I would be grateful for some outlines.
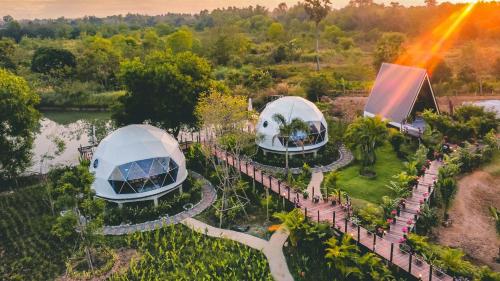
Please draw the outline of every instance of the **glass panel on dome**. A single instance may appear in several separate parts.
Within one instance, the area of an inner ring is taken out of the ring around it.
[[[147,175],[139,166],[136,162],[133,162],[133,163],[130,168],[129,172],[127,176],[127,180],[130,182],[132,180],[141,179],[147,177]]]
[[[115,168],[112,172],[109,178],[109,180],[120,181],[124,181],[125,179],[125,178],[122,174],[120,170],[121,169]]]
[[[167,171],[166,167],[160,164],[160,162],[159,162],[161,158],[155,158],[152,163],[151,168],[149,172],[150,177],[153,176],[164,173],[168,172]]]
[[[116,193],[119,193],[122,188],[122,187],[125,183],[125,181],[120,181],[112,180],[107,181],[109,182],[113,189]]]
[[[130,180],[130,179],[127,181],[131,187],[135,190],[137,191],[135,192],[140,192],[140,191],[144,185],[146,179],[144,178],[137,178],[139,179],[134,179]]]
[[[149,174],[152,163],[154,159],[146,159],[144,160],[136,161],[136,163],[144,172],[147,176]]]
[[[126,182],[124,184],[118,193],[121,194],[126,194],[137,193],[137,192],[131,185]]]
[[[120,165],[119,168],[124,178],[127,178],[131,165],[132,167],[133,161],[132,163],[128,163]]]
[[[155,186],[157,188],[161,187],[166,175],[166,173],[162,173],[157,175],[151,176],[150,180]]]
[[[170,158],[166,157],[162,157],[164,158],[158,158],[159,163],[164,167],[167,168],[169,165]]]

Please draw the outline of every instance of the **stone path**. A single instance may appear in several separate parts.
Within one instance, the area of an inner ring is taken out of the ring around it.
[[[311,197],[304,199],[303,195],[297,190],[271,175],[266,173],[254,166],[252,162],[237,158],[228,153],[213,146],[211,146],[213,154],[219,159],[228,163],[274,192],[292,202],[300,202],[298,206],[303,211],[307,218],[317,221],[329,222],[336,230],[352,236],[357,243],[362,245],[387,261],[399,267],[417,278],[423,278],[426,280],[454,280],[451,276],[437,271],[431,265],[414,255],[399,249],[399,244],[386,236],[380,237],[370,232],[361,226],[351,222],[348,215],[341,205],[337,201],[335,205],[329,200],[321,200],[317,203],[313,203]],[[424,176],[423,184],[428,177]]]
[[[319,195],[322,199],[323,196],[321,192],[321,184],[323,180],[324,176],[323,177],[323,172],[319,171],[321,172],[313,172],[312,176],[307,188],[307,192],[308,192],[310,196],[315,196]]]
[[[215,202],[217,195],[215,190],[211,183],[199,174],[192,171],[189,172],[195,179],[203,181],[202,190],[202,197],[199,203],[195,204],[192,209],[179,213],[173,216],[167,216],[159,219],[138,224],[129,225],[107,226],[102,227],[104,235],[119,235],[128,234],[140,231],[141,232],[154,230],[170,224],[176,224],[187,218],[189,218],[197,215],[209,207]]]
[[[193,218],[187,218],[181,222],[188,227],[200,233],[213,237],[233,240],[248,246],[252,248],[263,252],[267,259],[269,264],[271,273],[276,281],[293,281],[293,278],[289,271],[284,254],[283,253],[282,248],[288,237],[288,233],[280,228],[272,235],[269,241],[244,233],[230,230],[217,228],[204,223]]]
[[[312,173],[319,172],[327,172],[331,171],[336,170],[345,166],[352,162],[354,158],[350,150],[342,144],[339,148],[339,158],[335,161],[330,164],[323,166],[316,166],[311,168]],[[263,170],[268,172],[279,173],[285,173],[285,168],[274,166],[266,165],[256,162],[252,162],[258,169]],[[293,174],[300,174],[302,170],[301,168],[290,168],[289,171]]]

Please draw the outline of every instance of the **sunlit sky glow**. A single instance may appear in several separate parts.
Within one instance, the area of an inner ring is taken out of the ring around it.
[[[395,63],[416,66],[424,68],[431,74],[439,62],[438,55],[448,49],[453,45],[454,39],[453,35],[457,33],[463,25],[464,21],[474,8],[477,2],[471,2],[462,9],[452,14],[445,20],[430,31],[417,38],[408,48],[406,52],[397,59]],[[395,94],[380,112],[381,116],[386,116],[393,106],[400,103],[409,89],[410,82],[403,79],[395,90]],[[408,79],[413,79],[413,77],[408,77]],[[387,75],[391,75],[389,72]]]
[[[272,9],[282,2],[286,3],[290,6],[298,2],[298,0],[0,0],[0,16],[9,14],[18,19],[49,18],[57,18],[63,16],[69,18],[81,17],[87,15],[92,15],[101,17],[111,15],[131,13],[136,13],[153,15],[164,14],[169,12],[180,13],[196,13],[204,9],[210,10],[221,7],[235,6],[240,7],[252,5],[262,5]],[[412,5],[424,5],[424,0],[400,0],[400,4],[409,6]],[[345,6],[349,0],[336,0],[332,1],[335,8],[339,8]],[[377,3],[390,3],[391,1],[374,0]],[[458,0],[452,0],[451,2],[465,2]]]

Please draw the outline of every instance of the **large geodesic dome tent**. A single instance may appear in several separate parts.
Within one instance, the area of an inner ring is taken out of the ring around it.
[[[309,124],[310,130],[309,134],[300,131],[289,137],[288,151],[293,153],[302,151],[311,152],[316,151],[327,143],[328,139],[327,127],[327,123],[321,111],[311,102],[303,98],[294,96],[286,96],[275,100],[267,104],[265,108],[260,115],[256,128],[258,137],[257,142],[258,146],[265,151],[283,153],[286,151],[284,137],[276,137],[279,132],[279,124],[273,120],[273,116],[278,113],[282,115],[289,122],[295,118],[299,118]]]
[[[145,200],[156,200],[161,196],[181,186],[183,182],[187,177],[185,158],[175,138],[159,128],[148,125],[130,125],[116,130],[101,141],[92,157],[90,170],[95,176],[95,180],[92,186],[97,196],[110,201],[121,203]]]

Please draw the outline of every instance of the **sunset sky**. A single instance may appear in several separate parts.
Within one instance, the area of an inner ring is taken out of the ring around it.
[[[0,16],[9,14],[18,19],[49,18],[65,17],[72,18],[88,15],[102,16],[131,13],[137,13],[154,15],[171,12],[196,13],[204,9],[211,10],[220,7],[234,6],[263,5],[270,8],[276,7],[279,3],[284,2],[290,5],[295,4],[299,0],[0,0]],[[400,0],[399,2],[404,5],[422,5],[424,0]],[[338,8],[346,5],[349,0],[333,0],[334,7]],[[390,2],[390,0],[383,1],[375,0],[376,3]],[[449,2],[464,2],[459,0],[453,0]]]

